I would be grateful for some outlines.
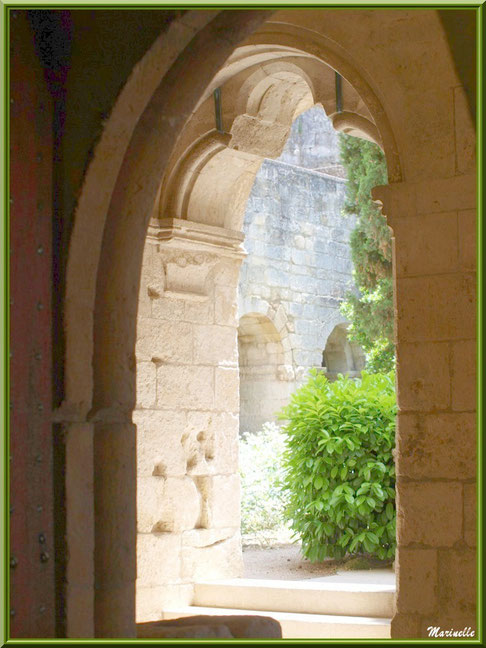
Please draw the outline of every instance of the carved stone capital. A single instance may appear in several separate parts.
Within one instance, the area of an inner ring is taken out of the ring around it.
[[[164,296],[171,296],[199,301],[208,299],[208,278],[217,265],[223,261],[239,264],[245,255],[242,243],[244,237],[243,233],[205,224],[178,219],[166,219],[154,220],[149,224],[148,240],[157,246],[162,257],[165,280]]]

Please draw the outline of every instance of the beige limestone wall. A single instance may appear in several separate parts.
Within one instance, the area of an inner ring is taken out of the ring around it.
[[[238,330],[238,351],[240,386],[240,410],[239,425],[240,433],[259,431],[264,423],[275,419],[277,412],[288,403],[291,393],[296,387],[294,370],[292,366],[290,353],[285,351],[283,343],[286,339],[286,330],[279,332],[273,322],[266,316],[253,312],[240,318]]]
[[[476,212],[476,180],[474,172],[474,131],[467,115],[463,90],[455,87],[449,108],[455,119],[455,172],[450,177],[429,182],[401,183],[377,190],[395,237],[397,368],[398,372],[397,495],[398,580],[397,613],[392,623],[392,637],[427,637],[431,626],[439,626],[444,630],[470,628],[476,630],[476,584],[477,566],[476,543]],[[438,157],[446,153],[438,149]]]
[[[238,250],[240,239],[234,239],[234,248],[221,246],[216,234],[219,228],[196,227],[198,237],[211,235],[211,244],[190,240],[175,240],[172,226],[163,228],[164,241],[158,238],[162,230],[156,224],[151,230],[145,245],[138,311],[136,356],[137,364],[137,406],[132,418],[137,427],[137,622],[158,619],[164,606],[190,603],[194,580],[239,576],[242,568],[240,533],[240,497],[237,454],[238,430],[238,388],[236,290],[242,252]]]

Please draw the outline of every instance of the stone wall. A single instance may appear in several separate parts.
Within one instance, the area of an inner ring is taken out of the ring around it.
[[[246,257],[241,268],[238,305],[240,319],[252,313],[268,318],[278,332],[285,356],[281,366],[274,369],[272,375],[262,373],[256,338],[253,351],[254,360],[248,361],[248,351],[240,364],[241,382],[241,431],[257,431],[263,422],[274,419],[275,412],[288,402],[289,395],[300,384],[310,368],[322,366],[324,348],[334,328],[346,321],[339,311],[339,304],[353,285],[349,237],[356,221],[354,216],[342,215],[346,186],[339,158],[338,135],[321,106],[316,106],[299,116],[294,122],[283,152],[278,160],[265,159],[258,173],[247,204],[244,225]],[[349,353],[350,363],[342,368],[351,371],[362,368],[362,358],[358,350],[355,363]]]
[[[220,237],[219,227],[194,226],[192,233],[172,221],[162,227],[154,223],[145,246],[139,302],[137,341],[137,407],[133,415],[137,432],[137,621],[158,620],[164,606],[191,603],[193,581],[206,577],[218,578],[239,576],[242,568],[240,533],[240,496],[237,451],[238,427],[238,392],[236,286],[242,254],[240,237],[230,241]],[[211,241],[202,243],[201,236]],[[187,240],[194,236],[198,242]]]

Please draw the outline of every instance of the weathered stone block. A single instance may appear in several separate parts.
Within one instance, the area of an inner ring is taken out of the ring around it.
[[[398,276],[412,276],[451,272],[458,271],[458,239],[457,212],[448,213],[433,214],[397,219],[394,223],[394,233],[397,241],[396,250],[396,270]],[[412,235],[420,229],[420,237]]]
[[[164,504],[165,478],[151,476],[147,477],[141,477],[139,476],[137,480],[137,533],[151,533],[159,521]]]
[[[164,488],[162,497],[157,512],[157,520],[152,531],[160,532],[179,533],[182,531],[196,527],[201,517],[202,509],[202,498],[193,480],[189,477],[176,478],[170,477],[164,480]]]
[[[136,353],[137,359],[167,363],[185,364],[192,362],[192,328],[191,324],[181,322],[175,323],[151,318],[139,318],[137,324],[137,336]]]
[[[226,286],[216,285],[214,293],[214,306],[215,310],[214,319],[216,324],[226,326],[232,326],[237,327],[238,323],[237,318],[237,292],[236,287],[230,286]]]
[[[195,477],[195,481],[203,500],[203,510],[201,520],[201,526],[206,528],[239,527],[240,523],[240,479],[238,474],[232,475],[220,475]]]
[[[433,547],[440,547],[451,546],[462,538],[462,488],[459,482],[405,482],[397,479],[397,535],[400,548],[413,543],[419,543]]]
[[[459,257],[462,270],[476,272],[477,244],[477,224],[476,209],[471,210],[458,211],[459,237]]]
[[[180,411],[146,410],[134,410],[133,415],[133,421],[137,426],[137,476],[147,476],[155,474],[161,476],[172,476],[183,475],[186,470],[186,463],[181,441],[182,435],[185,429],[186,417],[185,413]]]
[[[454,275],[441,275],[411,278],[398,278],[397,285],[398,318],[397,325],[399,338],[402,342],[409,341],[427,341],[452,340],[460,338],[474,338],[476,330],[476,290],[475,279],[473,275],[459,273]]]
[[[239,409],[239,374],[238,369],[218,367],[215,370],[215,390],[214,401],[216,410],[227,411],[237,413]]]
[[[474,612],[476,607],[477,558],[475,550],[468,548],[456,549],[439,550],[438,555],[439,583],[439,599],[441,612],[445,615],[452,617],[456,614],[460,615]]]
[[[180,580],[181,576],[181,537],[179,534],[161,533],[149,533],[147,534],[138,534],[137,539],[137,588],[142,587],[159,586],[163,583],[176,582]]]
[[[151,621],[157,621],[161,619],[162,609],[173,606],[186,606],[191,604],[193,599],[194,589],[193,584],[171,584],[167,583],[156,586],[144,587],[138,585],[136,595],[136,620],[137,624]]]
[[[397,358],[399,377],[397,398],[399,407],[402,411],[411,410],[429,410],[446,409],[450,406],[449,345],[432,343],[409,344],[403,342],[397,346]]]
[[[469,175],[457,175],[455,177],[430,181],[426,183],[420,183],[417,187],[416,195],[417,203],[417,210],[419,214],[424,214],[436,212],[447,212],[453,210],[476,208],[476,178],[474,174]]]
[[[420,630],[420,617],[416,614],[406,614],[399,612],[393,618],[391,622],[391,639],[412,639],[421,637]]]
[[[211,467],[211,471],[215,473],[238,473],[238,437],[239,419],[237,415],[229,412],[222,412],[211,415],[209,425],[209,431],[212,436],[214,446],[214,453],[209,462]]]
[[[211,470],[211,463],[214,457],[215,451],[215,446],[214,433],[211,427],[211,421],[213,414],[209,412],[188,412],[187,417],[187,424],[181,440],[185,457],[187,468],[187,472],[193,475],[208,474]]]
[[[457,169],[460,173],[474,172],[476,159],[476,131],[472,122],[466,94],[462,87],[456,87],[454,90],[454,108],[455,138]]]
[[[214,311],[215,305],[211,294],[205,301],[197,301],[185,300],[184,309],[184,320],[191,323],[201,323],[206,324],[214,322]]]
[[[467,544],[472,547],[475,547],[477,543],[477,499],[476,495],[477,491],[477,486],[475,482],[470,484],[464,484],[463,488],[464,506],[464,539]]]
[[[138,362],[136,370],[136,384],[137,406],[139,408],[145,408],[149,409],[154,407],[156,399],[156,365],[152,362]]]
[[[452,408],[457,411],[472,410],[476,410],[476,373],[477,357],[476,340],[468,340],[455,342],[452,347]]]
[[[432,414],[420,416],[400,414],[398,420],[398,433],[397,474],[415,479],[430,478],[470,479],[476,476],[476,422],[474,414],[448,414]]]
[[[233,527],[226,527],[228,528],[209,529],[199,528],[186,531],[182,533],[182,546],[198,547],[201,548],[211,546],[224,540],[227,540],[235,535],[240,529]]]
[[[214,373],[213,367],[162,365],[157,368],[157,406],[168,408],[199,409],[212,409],[214,404]]]
[[[437,550],[431,549],[410,549],[402,547],[398,550],[397,559],[398,567],[397,571],[398,577],[397,588],[398,592],[397,601],[397,609],[399,613],[411,614],[415,613],[425,615],[432,613],[435,609],[437,604]]]
[[[236,286],[238,282],[241,260],[234,260],[226,259],[219,262],[213,271],[212,275],[215,285],[230,286]]]
[[[197,325],[194,328],[194,359],[195,363],[215,366],[220,365],[230,365],[237,366],[238,357],[237,334],[237,329],[233,327],[210,325],[207,326]]]
[[[241,576],[243,566],[240,537],[238,532],[233,537],[206,547],[196,547],[184,546],[182,549],[182,572],[183,578],[194,580],[228,578],[235,578]]]
[[[160,297],[153,296],[151,301],[152,305],[151,314],[152,318],[161,320],[165,320],[175,322],[180,322],[184,320],[184,312],[185,300],[176,298],[172,296],[168,297],[161,293]]]

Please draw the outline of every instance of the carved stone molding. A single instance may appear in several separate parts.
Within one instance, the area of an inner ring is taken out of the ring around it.
[[[223,259],[239,263],[246,254],[243,247],[243,233],[205,224],[197,223],[179,219],[169,219],[151,220],[148,232],[148,239],[150,243],[156,245],[162,256],[162,261],[164,268],[165,284],[164,297],[175,297],[199,301],[208,299],[208,287],[207,282],[211,272]]]
[[[201,264],[207,258],[215,256],[219,259],[223,256],[243,259],[246,253],[243,247],[244,233],[216,226],[181,219],[169,218],[153,219],[150,223],[148,231],[148,239],[164,247],[167,251],[172,250],[171,258],[177,258],[178,254],[174,251],[180,249],[186,252],[183,263]]]

